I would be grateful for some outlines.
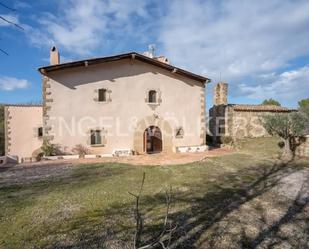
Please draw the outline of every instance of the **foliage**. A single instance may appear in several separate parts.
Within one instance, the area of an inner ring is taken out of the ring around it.
[[[292,113],[278,113],[271,115],[266,115],[262,117],[261,122],[264,127],[269,134],[275,136],[279,136],[283,141],[284,139],[285,147],[284,156],[289,158],[293,155],[293,151],[295,151],[294,145],[296,144],[295,141],[298,136],[302,136],[304,131],[307,120],[306,116],[300,112],[294,112]]]
[[[307,110],[309,111],[309,98],[305,99],[303,99],[298,102],[300,109]]]
[[[77,153],[80,157],[84,157],[85,155],[89,154],[89,149],[85,146],[81,144],[77,144],[72,150],[73,153]]]
[[[41,148],[42,152],[44,155],[45,156],[54,156],[60,154],[61,154],[59,147],[60,146],[58,146],[54,144],[52,144],[46,140],[43,143],[42,147]]]
[[[4,155],[5,151],[5,142],[4,125],[4,105],[0,105],[0,156]]]
[[[278,101],[271,98],[269,99],[267,99],[262,102],[262,105],[272,105],[281,106],[281,105]]]
[[[299,111],[306,115],[307,117],[307,121],[305,125],[305,127],[304,134],[309,135],[309,98],[305,99],[303,99],[298,102],[299,107]]]
[[[222,136],[218,138],[218,142],[221,144],[226,144],[226,145],[230,144],[229,145],[233,143],[233,138],[230,136]]]
[[[307,114],[308,116],[309,114],[309,98],[305,99],[303,99],[298,102],[299,108],[299,110]]]

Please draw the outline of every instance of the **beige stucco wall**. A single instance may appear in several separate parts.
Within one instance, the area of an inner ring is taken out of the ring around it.
[[[115,149],[131,149],[142,153],[143,143],[143,130],[151,125],[156,125],[161,129],[163,137],[163,151],[175,151],[177,146],[202,145],[205,141],[205,89],[202,83],[179,75],[140,61],[139,60],[125,60],[54,72],[43,77],[44,117],[45,135],[52,143],[59,144],[66,152],[70,153],[72,148],[78,144],[88,145],[91,149],[91,153],[110,153]],[[104,129],[106,146],[94,147],[90,147],[89,129]],[[154,106],[146,103],[147,92],[152,89],[157,90],[160,96],[161,102]],[[94,100],[97,96],[96,90],[100,88],[108,89],[108,103],[101,103]],[[180,126],[184,127],[184,138],[175,139],[175,129]]]
[[[6,148],[6,155],[18,156],[18,160],[27,159],[31,158],[34,151],[40,148],[42,144],[42,138],[38,137],[37,129],[42,126],[42,106],[5,106],[5,128],[6,142],[5,140]]]

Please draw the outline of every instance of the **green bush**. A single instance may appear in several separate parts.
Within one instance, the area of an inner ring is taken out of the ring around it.
[[[230,136],[220,136],[222,137],[218,137],[218,143],[223,144],[233,144],[233,138]]]
[[[59,147],[60,146],[58,146],[47,141],[44,141],[42,146],[41,149],[44,156],[53,156],[61,154]]]
[[[5,152],[5,145],[4,128],[4,105],[0,105],[0,156],[3,156]]]

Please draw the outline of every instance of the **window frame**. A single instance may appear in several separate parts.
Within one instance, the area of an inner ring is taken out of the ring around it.
[[[153,90],[149,90],[148,93],[148,103],[153,104],[159,103],[158,102],[158,92],[156,90],[152,89]]]
[[[90,132],[90,145],[93,146],[102,146],[103,144],[102,130],[98,129],[91,129]],[[99,134],[99,137],[95,136],[98,134]],[[93,137],[94,139],[94,144],[93,141]],[[93,136],[94,134],[94,138]]]
[[[108,92],[106,88],[99,88],[97,92],[97,93],[98,102],[105,103],[103,102],[107,102],[107,92]],[[100,99],[100,95],[101,97],[100,93],[103,92],[102,94],[104,95],[102,95],[103,99],[101,101]]]
[[[184,137],[184,131],[183,127],[177,127],[175,130],[175,138],[180,139]],[[182,132],[179,134],[178,134],[181,130]]]
[[[37,136],[38,138],[42,138],[43,136],[43,127],[38,127],[37,130]]]

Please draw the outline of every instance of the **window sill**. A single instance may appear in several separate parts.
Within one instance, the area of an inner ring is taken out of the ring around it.
[[[160,103],[158,102],[145,102],[149,105],[160,105]]]
[[[106,145],[102,144],[92,144],[89,146],[94,147],[104,147]]]

